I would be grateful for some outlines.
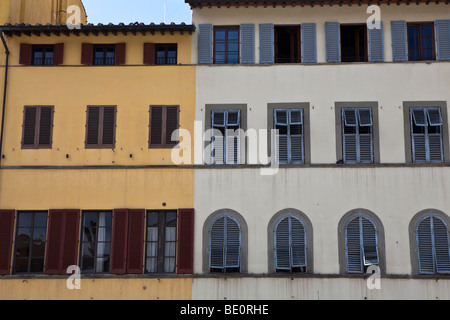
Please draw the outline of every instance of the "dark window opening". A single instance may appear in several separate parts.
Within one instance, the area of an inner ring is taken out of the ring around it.
[[[301,63],[300,46],[300,26],[274,26],[275,36],[275,63]]]
[[[367,62],[368,60],[367,29],[367,25],[341,25],[340,33],[341,35],[341,62]]]
[[[239,27],[215,27],[214,32],[214,63],[221,64],[235,63],[239,63]]]
[[[408,36],[408,49],[409,61],[414,61],[435,60],[434,35],[434,27],[433,23],[425,23],[423,24],[408,24],[407,28]]]
[[[155,45],[156,63],[158,65],[172,65],[177,64],[177,45],[175,44],[157,44]]]
[[[35,65],[53,65],[54,63],[54,46],[52,45],[33,45],[33,55],[32,64]]]
[[[94,48],[94,65],[114,65],[115,63],[115,45],[95,45]]]

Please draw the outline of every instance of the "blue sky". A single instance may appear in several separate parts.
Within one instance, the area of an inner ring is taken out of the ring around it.
[[[169,23],[173,22],[178,23],[184,22],[187,24],[191,24],[191,12],[189,7],[184,0],[82,0],[88,16],[88,23],[96,24],[101,23],[105,24],[112,23],[117,24],[121,22],[126,24],[134,22],[142,22],[146,24],[153,22],[157,24],[164,22]]]

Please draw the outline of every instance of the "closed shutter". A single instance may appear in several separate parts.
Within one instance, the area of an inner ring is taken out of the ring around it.
[[[63,64],[64,52],[64,43],[54,44],[54,51],[53,64],[55,65],[59,65]]]
[[[274,37],[273,24],[259,24],[259,41],[260,59],[260,63],[268,63],[270,64],[274,62]]]
[[[40,113],[39,128],[39,139],[38,143],[39,147],[51,147],[52,141],[53,114],[53,107],[40,107],[39,109]]]
[[[96,145],[100,144],[99,138],[100,124],[100,107],[92,107],[92,106],[87,108],[87,120],[86,141],[86,145]]]
[[[20,47],[19,64],[27,65],[31,65],[32,63],[32,45],[30,44],[26,44],[22,43],[21,42]]]
[[[303,133],[303,109],[294,109],[289,111],[289,128],[290,144],[289,148],[290,152],[290,157],[289,162],[295,164],[299,164],[304,162],[304,149],[303,140],[304,142]]]
[[[177,274],[193,274],[193,265],[194,243],[194,209],[180,209],[178,212],[178,253]]]
[[[212,24],[200,24],[198,34],[198,64],[212,64]]]
[[[363,271],[362,251],[361,244],[361,238],[360,221],[358,217],[351,220],[347,225],[345,232],[346,249],[347,267],[347,273],[362,273]]]
[[[218,110],[213,110],[211,115],[212,121],[212,127],[213,131],[212,140],[212,163],[217,164],[223,164],[225,157],[225,141],[226,119],[227,115],[226,111]]]
[[[356,110],[352,108],[346,108],[342,109],[343,129],[343,149],[344,163],[358,163],[358,147],[357,134],[358,124],[357,119]],[[353,128],[351,131],[347,132],[345,127]]]
[[[151,106],[150,109],[150,130],[149,145],[152,147],[162,147],[163,145],[163,134],[162,136],[163,128],[163,107],[161,106]]]
[[[116,44],[115,45],[115,64],[118,65],[124,65],[126,62],[126,43],[118,43]]]
[[[419,269],[419,273],[425,274],[430,273],[434,273],[434,255],[433,250],[432,227],[432,217],[426,217],[418,224],[416,232],[417,248],[418,259]]]
[[[34,147],[35,145],[36,129],[36,123],[38,114],[38,108],[34,107],[25,107],[24,110],[23,136],[22,139],[22,147],[26,147],[29,146]]]
[[[436,271],[439,273],[450,273],[450,255],[449,248],[448,229],[444,221],[437,217],[433,217],[432,221],[433,225],[434,242],[436,263]]]
[[[144,49],[143,62],[144,64],[153,65],[155,64],[155,44],[153,43],[144,43]]]
[[[241,28],[241,63],[244,64],[253,64],[255,59],[254,51],[255,41],[255,28],[254,24],[242,24],[240,30]]]
[[[225,268],[225,259],[224,255],[225,251],[225,221],[226,217],[221,217],[216,219],[211,226],[210,231],[210,258],[209,256],[210,262],[210,268],[214,268],[221,269]]]
[[[164,143],[166,147],[171,146],[175,146],[178,142],[178,137],[174,140],[172,140],[172,136],[173,132],[179,128],[179,110],[178,106],[167,106],[165,109],[165,139]]]
[[[305,230],[302,222],[294,217],[286,217],[279,222],[275,230],[275,259],[276,269],[285,270],[290,270],[293,268],[306,267],[306,245]]]
[[[102,139],[101,144],[104,146],[113,146],[115,145],[115,141],[116,113],[116,108],[114,107],[103,107],[103,116],[102,135]]]
[[[450,20],[437,20],[435,24],[436,26],[436,31],[437,51],[437,59],[440,60],[450,60]]]
[[[340,62],[341,59],[340,54],[340,24],[336,22],[326,22],[326,50],[327,62]]]
[[[391,25],[392,33],[392,39],[393,57],[393,61],[397,62],[409,60],[408,59],[407,38],[406,21],[392,21]]]
[[[9,275],[10,273],[12,253],[12,248],[14,233],[14,228],[15,210],[0,210],[0,275]]]
[[[432,127],[441,127],[438,129],[433,131],[434,133],[428,132],[429,158],[431,162],[443,162],[443,153],[442,130],[441,130],[443,123],[440,108],[427,108],[426,110],[428,118],[429,126]]]
[[[368,29],[369,45],[369,61],[374,62],[380,62],[384,61],[384,56],[383,33],[383,25],[381,21],[380,23],[380,27],[379,29],[373,28],[375,29]]]
[[[276,269],[285,270],[291,270],[290,247],[290,224],[289,217],[288,217],[281,220],[278,224],[275,231],[275,261]]]
[[[379,264],[378,252],[377,243],[377,237],[375,225],[373,224],[371,220],[365,217],[360,217],[361,221],[362,241],[362,247],[364,262],[365,266],[375,265]]]
[[[65,275],[67,268],[71,265],[76,265],[78,256],[79,224],[80,210],[49,210],[49,221],[46,248],[46,255],[44,271],[45,274]]]
[[[359,156],[358,162],[363,163],[373,163],[373,144],[372,133],[373,131],[371,127],[373,126],[372,116],[371,109],[367,108],[360,108],[357,109],[359,125],[361,127],[368,127],[367,133],[363,133],[359,132],[358,137],[359,138],[358,145],[358,158]]]
[[[275,148],[277,157],[276,157],[278,164],[288,164],[290,157],[288,135],[289,126],[288,125],[289,121],[289,117],[288,110],[275,110],[274,115],[275,129],[278,129],[278,134],[275,140]]]
[[[126,272],[127,249],[128,229],[129,231],[128,222],[128,216],[129,212],[128,209],[114,209],[113,222],[112,241],[111,248],[111,268],[110,272],[113,274],[125,274]]]
[[[426,128],[428,123],[427,121],[425,109],[421,108],[415,108],[410,110],[411,116],[410,115],[411,125],[412,147],[412,152],[413,162],[426,162],[428,157],[427,154],[427,149]],[[422,133],[415,133],[413,129],[413,125],[419,127],[423,127]]]
[[[298,219],[294,217],[290,217],[291,244],[291,251],[292,267],[296,268],[297,267],[306,267],[307,263],[306,258],[306,240],[305,229],[303,223]]]
[[[225,133],[225,141],[226,159],[225,157],[226,164],[240,164],[240,133],[239,129],[240,121],[240,111],[239,110],[235,111],[226,111],[226,123],[227,125]]]
[[[143,274],[143,259],[145,239],[145,209],[130,209],[128,217],[129,220],[128,225],[127,254],[127,274]]]
[[[305,23],[301,25],[302,29],[302,61],[305,63],[317,63],[316,35],[316,23]]]
[[[94,48],[93,44],[87,43],[82,43],[81,63],[81,64],[86,65],[93,65],[94,53]]]
[[[217,219],[212,224],[210,232],[210,267],[213,268],[223,269],[228,268],[240,268],[240,260],[241,240],[240,227],[237,221],[233,217],[225,216]]]

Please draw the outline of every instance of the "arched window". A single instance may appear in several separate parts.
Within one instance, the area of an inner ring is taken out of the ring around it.
[[[209,249],[209,267],[211,272],[240,272],[241,260],[241,233],[240,224],[232,216],[220,216],[213,221],[210,228]]]
[[[450,259],[449,244],[448,229],[446,223],[440,218],[436,216],[426,216],[417,223],[416,232],[417,249],[418,269],[420,274],[450,273]]]
[[[275,231],[274,243],[275,247],[275,264],[277,273],[281,271],[299,272],[306,272],[306,267],[307,263],[306,258],[306,241],[305,228],[302,222],[297,218],[293,216],[288,216],[281,219],[276,226]]]
[[[366,273],[369,266],[374,265],[379,265],[378,244],[376,227],[372,220],[364,216],[356,216],[347,223],[345,230],[345,247],[347,267],[346,270],[349,273]]]

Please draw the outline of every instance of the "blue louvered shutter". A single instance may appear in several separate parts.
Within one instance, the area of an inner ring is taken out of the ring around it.
[[[289,145],[290,153],[290,163],[295,164],[300,164],[304,162],[304,147],[303,124],[303,109],[290,109],[289,112],[289,129],[290,147]]]
[[[226,120],[225,143],[225,153],[226,151],[225,160],[225,164],[239,164],[240,162],[240,110],[233,110],[231,111],[226,111]]]
[[[306,239],[304,226],[302,222],[295,217],[290,216],[284,218],[279,221],[275,229],[275,261],[276,269],[283,270],[290,270],[293,268],[306,267]]]
[[[450,60],[450,20],[437,20],[435,24],[436,24],[436,31],[437,51],[437,59],[440,60]]]
[[[357,108],[359,127],[371,127],[366,131],[369,133],[358,133],[358,163],[373,163],[373,146],[372,131],[373,133],[372,127],[373,125],[371,109],[369,108]]]
[[[443,152],[442,131],[441,129],[443,124],[441,115],[440,108],[426,108],[428,122],[430,127],[440,127],[439,130],[435,130],[431,134],[428,129],[428,140],[429,162],[443,162]]]
[[[449,245],[448,230],[446,225],[443,220],[437,217],[433,217],[433,228],[434,242],[436,262],[436,271],[439,273],[450,273],[450,258]]]
[[[227,215],[225,222],[226,222],[225,229],[226,239],[225,244],[226,248],[225,261],[225,267],[230,268],[240,268],[240,258],[241,240],[240,227],[237,221]]]
[[[214,221],[211,227],[210,232],[210,268],[224,269],[225,265],[224,255],[225,249],[225,217],[220,217]]]
[[[301,25],[302,29],[302,62],[307,63],[317,63],[316,34],[316,23],[305,23]]]
[[[358,159],[358,150],[357,133],[358,127],[357,114],[355,108],[342,108],[343,130],[343,151],[344,163],[357,163]],[[350,128],[354,128],[352,131],[347,131],[346,127]]]
[[[255,59],[254,54],[255,38],[254,40],[255,32],[255,28],[254,24],[242,24],[241,27],[241,63],[244,64],[253,64]]]
[[[361,221],[362,240],[363,256],[365,266],[375,265],[379,265],[378,249],[377,244],[377,237],[376,230],[375,226],[371,220],[365,217],[360,217]]]
[[[290,236],[289,219],[288,217],[281,220],[277,225],[275,232],[275,261],[276,269],[283,270],[291,270],[290,255]]]
[[[374,62],[380,62],[384,61],[384,55],[383,32],[383,25],[381,21],[380,23],[380,27],[379,29],[373,28],[375,29],[368,29],[369,47],[369,61]]]
[[[218,269],[231,268],[240,268],[241,239],[240,226],[236,220],[229,216],[223,216],[216,219],[212,224],[210,230],[210,268]]]
[[[326,22],[326,52],[327,62],[341,62],[340,49],[340,24],[337,22]]]
[[[411,108],[410,111],[411,115],[410,119],[411,123],[412,152],[413,162],[426,162],[428,158],[427,151],[427,146],[426,131],[427,123],[426,114],[424,108]],[[419,127],[423,127],[422,132],[415,133],[413,127],[414,125]]]
[[[406,21],[391,21],[392,37],[393,59],[394,62],[406,61],[408,60],[407,37]]]
[[[224,164],[225,141],[225,137],[224,132],[226,129],[226,111],[220,110],[213,110],[211,115],[212,119],[212,130],[213,128],[212,142],[211,159],[213,164]]]
[[[275,129],[278,129],[278,133],[275,138],[275,145],[276,157],[277,163],[282,164],[289,164],[289,142],[288,131],[289,117],[288,110],[282,109],[274,109],[274,115]]]
[[[212,64],[212,24],[200,24],[198,31],[198,64]]]
[[[306,267],[307,263],[306,256],[306,238],[305,229],[303,224],[300,220],[295,217],[289,217],[290,221],[291,241],[291,255],[292,267],[295,268],[302,267]]]
[[[432,234],[431,217],[426,217],[418,224],[416,232],[417,247],[418,261],[419,269],[419,273],[425,274],[430,273],[434,273],[434,262],[433,245]]]
[[[260,63],[274,63],[274,43],[273,39],[274,35],[273,28],[273,24],[259,24],[259,41],[260,59]]]
[[[362,273],[363,271],[362,253],[361,242],[361,238],[360,223],[358,217],[350,221],[347,225],[345,232],[346,249],[347,269],[347,273]]]

